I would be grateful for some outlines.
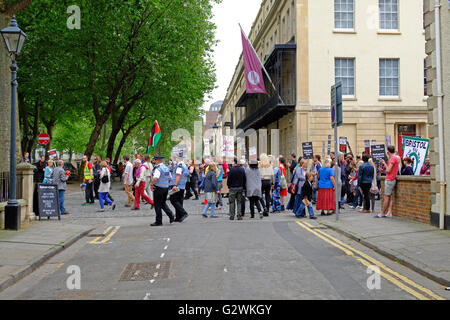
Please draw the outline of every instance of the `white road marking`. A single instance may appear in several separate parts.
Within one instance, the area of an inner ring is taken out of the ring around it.
[[[168,249],[168,245],[164,247],[164,250],[167,250]]]
[[[157,270],[159,270],[161,266],[159,263],[156,267]]]
[[[166,242],[170,242],[171,239],[169,238],[165,239],[168,241]]]
[[[228,272],[227,268],[225,266],[224,271],[224,272]]]
[[[143,300],[150,300],[150,295],[152,294],[148,293],[147,293],[145,297],[144,296]]]
[[[155,281],[155,279],[151,279],[150,282],[152,285]]]
[[[165,253],[162,253],[160,257],[163,258],[165,255]]]

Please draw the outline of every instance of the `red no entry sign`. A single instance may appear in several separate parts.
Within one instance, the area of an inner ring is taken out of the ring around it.
[[[38,142],[43,145],[45,145],[49,143],[50,141],[50,137],[47,133],[43,133],[38,136]]]

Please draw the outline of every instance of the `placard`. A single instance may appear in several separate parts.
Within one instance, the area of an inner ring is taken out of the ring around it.
[[[249,148],[249,161],[251,161],[256,162],[257,160],[257,148],[254,146],[250,147]]]
[[[370,154],[370,140],[364,140],[364,149],[365,147],[364,153],[369,154]]]
[[[331,153],[331,141],[332,137],[330,134],[328,137],[328,144],[327,151],[327,155],[330,155]]]
[[[412,167],[413,165],[414,174],[419,177],[421,169],[424,164],[429,152],[429,145],[430,139],[425,139],[414,137],[403,137],[403,151],[404,149],[403,157],[404,160],[407,156],[413,160]]]
[[[339,151],[343,153],[347,153],[347,138],[345,137],[340,137],[339,140],[339,145],[340,143],[339,150]]]
[[[203,139],[204,141],[204,155],[205,157],[209,157],[211,155],[210,144],[210,140],[208,139]]]
[[[302,142],[303,158],[306,159],[313,159],[314,157],[313,150],[313,146],[312,142],[304,142],[303,144]]]
[[[377,163],[381,162],[386,157],[385,150],[385,145],[372,145],[371,147],[371,151],[372,157],[374,162]]]
[[[38,198],[39,208],[38,213],[39,211],[39,220],[46,217],[50,220],[50,217],[58,217],[59,220],[61,220],[60,213],[59,197],[58,188],[56,184],[38,184]]]
[[[222,155],[223,157],[232,158],[234,157],[234,143],[233,136],[223,136],[222,153]]]

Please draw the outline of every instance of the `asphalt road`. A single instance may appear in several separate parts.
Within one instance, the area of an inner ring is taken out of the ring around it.
[[[125,197],[119,186],[115,184],[113,194],[119,207],[113,212],[96,213],[97,207],[81,207],[82,194],[77,192],[67,195],[66,206],[72,214],[63,217],[64,224],[82,221],[86,223],[101,222],[101,227],[49,261],[35,272],[0,294],[0,299],[117,299],[124,300],[191,299],[195,300],[216,299],[222,300],[237,299],[263,300],[338,299],[449,299],[450,295],[437,284],[320,225],[321,220],[335,217],[321,217],[317,220],[297,219],[290,213],[278,214],[262,219],[250,219],[248,212],[244,221],[229,221],[226,210],[218,211],[219,219],[206,219],[201,216],[201,201],[184,201],[190,216],[185,222],[170,225],[165,215],[163,227],[152,228],[148,225],[154,221],[154,213],[147,205],[137,214],[123,207]],[[72,287],[78,283],[73,279],[78,269],[80,273],[79,289]],[[368,270],[369,265],[378,265],[381,274]]]

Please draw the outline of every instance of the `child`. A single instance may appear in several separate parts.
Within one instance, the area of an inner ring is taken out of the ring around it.
[[[210,207],[211,209],[211,213],[210,218],[218,218],[215,214],[216,199],[216,195],[219,191],[218,189],[217,176],[216,178],[217,172],[217,166],[212,162],[209,166],[208,172],[205,177],[204,184],[204,191],[206,195],[206,200],[205,207],[202,214],[203,217],[207,218],[207,212]]]
[[[313,190],[312,188],[312,184],[314,179],[314,174],[313,176],[312,172],[307,172],[305,176],[306,177],[306,181],[303,185],[301,192],[301,198],[303,199],[300,204],[300,206],[298,212],[303,212],[303,209],[308,208],[310,219],[314,219],[313,220],[317,219],[314,215],[314,211],[311,203]],[[305,216],[303,215],[299,215],[298,218],[303,217]]]

